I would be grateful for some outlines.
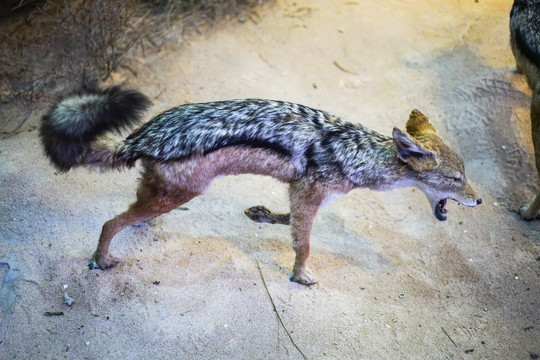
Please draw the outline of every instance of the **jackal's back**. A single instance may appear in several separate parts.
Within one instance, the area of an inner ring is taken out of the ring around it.
[[[308,147],[324,133],[334,131],[349,124],[339,118],[323,111],[313,109],[302,105],[279,101],[255,99],[246,99],[183,105],[161,113],[127,138],[124,145],[119,151],[118,156],[126,158],[128,162],[141,158],[151,158],[161,161],[181,159],[196,155],[204,155],[224,147],[233,146],[246,146],[267,148],[288,157],[294,157],[305,152]]]

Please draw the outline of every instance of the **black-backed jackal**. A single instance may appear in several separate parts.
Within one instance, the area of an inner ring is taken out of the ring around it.
[[[406,125],[406,131],[394,128],[391,137],[382,135],[359,124],[350,123],[326,112],[287,102],[255,99],[238,100],[184,105],[165,111],[134,131],[125,140],[115,140],[105,135],[112,130],[132,127],[151,102],[141,93],[116,86],[106,89],[83,90],[58,102],[42,120],[40,135],[46,153],[58,169],[65,171],[79,165],[101,169],[117,169],[133,166],[138,161],[142,168],[142,176],[137,193],[137,200],[126,211],[104,224],[94,258],[101,269],[113,267],[117,261],[108,253],[111,240],[121,229],[170,211],[204,192],[215,176],[249,173],[272,176],[290,185],[290,213],[283,216],[291,226],[295,254],[294,279],[304,285],[317,282],[306,265],[310,249],[310,233],[317,210],[325,201],[344,194],[355,188],[382,190],[414,186],[423,191],[431,204],[433,214],[440,221],[447,220],[446,201],[452,199],[468,207],[482,202],[467,182],[464,165],[460,157],[445,144],[427,117],[417,110],[413,110]],[[268,212],[254,220],[264,221],[274,214]]]

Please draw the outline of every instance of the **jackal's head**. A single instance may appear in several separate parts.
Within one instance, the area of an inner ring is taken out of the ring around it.
[[[438,220],[443,221],[447,219],[446,203],[449,198],[461,204],[472,207],[481,204],[482,199],[478,197],[467,181],[463,162],[459,156],[443,142],[442,138],[437,135],[437,131],[425,115],[416,109],[411,112],[410,117],[406,125],[406,132],[397,128],[393,128],[393,139],[399,158],[406,163],[409,180],[413,182],[415,186],[422,190],[430,202],[435,216]]]

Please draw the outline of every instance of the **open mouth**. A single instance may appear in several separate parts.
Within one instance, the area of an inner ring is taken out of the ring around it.
[[[444,214],[447,214],[447,211],[445,207],[447,202],[447,199],[441,199],[437,204],[435,207],[434,212],[435,217],[440,221],[445,221],[447,218],[448,217]]]

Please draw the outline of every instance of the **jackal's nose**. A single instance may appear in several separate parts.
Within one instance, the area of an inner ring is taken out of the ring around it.
[[[480,205],[482,202],[482,198],[478,198],[476,201],[477,205]]]

